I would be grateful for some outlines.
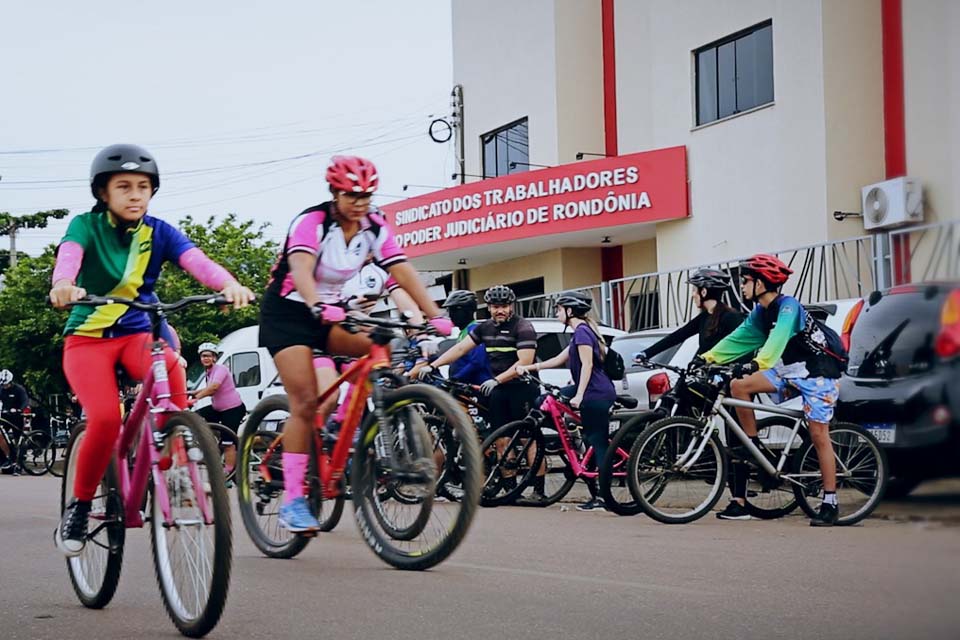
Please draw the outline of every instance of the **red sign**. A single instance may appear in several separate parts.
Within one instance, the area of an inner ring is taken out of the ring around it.
[[[396,202],[382,207],[397,236],[397,240],[409,257],[416,257],[479,245],[582,230],[675,219],[688,216],[686,149],[681,146],[566,165],[475,182]]]

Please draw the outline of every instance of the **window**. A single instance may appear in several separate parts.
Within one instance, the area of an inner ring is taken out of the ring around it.
[[[256,386],[260,384],[261,378],[259,359],[257,352],[245,352],[234,354],[229,361],[229,367],[232,373],[236,387],[245,387]]]
[[[697,125],[705,124],[773,101],[773,68],[772,21],[767,21],[694,51],[695,56]]]
[[[485,178],[496,177],[530,170],[527,164],[529,160],[528,123],[527,118],[523,118],[491,132],[481,135],[481,142],[483,157],[483,173]],[[511,168],[511,163],[518,163]]]

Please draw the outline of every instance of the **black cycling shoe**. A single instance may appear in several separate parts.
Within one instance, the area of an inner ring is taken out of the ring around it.
[[[839,510],[837,505],[822,503],[819,512],[816,517],[810,519],[810,526],[817,527],[830,527],[836,525],[839,515]]]
[[[88,519],[91,506],[91,501],[79,501],[73,497],[66,506],[60,523],[55,532],[55,544],[68,557],[77,557],[82,551],[86,541]]]
[[[717,519],[730,520],[750,520],[752,518],[745,506],[734,500],[731,500],[723,511],[716,514]]]

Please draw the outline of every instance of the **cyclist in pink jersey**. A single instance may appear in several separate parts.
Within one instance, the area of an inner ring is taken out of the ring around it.
[[[283,461],[286,500],[280,510],[280,523],[294,532],[316,531],[319,526],[304,497],[304,480],[307,468],[310,432],[317,412],[317,377],[313,365],[313,349],[333,355],[361,357],[369,351],[371,343],[367,335],[350,333],[338,325],[347,316],[343,301],[343,287],[370,259],[389,274],[426,314],[430,323],[440,334],[448,335],[452,328],[450,321],[443,316],[398,245],[385,219],[369,202],[378,184],[377,170],[369,160],[350,156],[334,156],[325,174],[333,199],[305,210],[293,219],[261,304],[260,342],[273,356],[290,403],[290,416],[285,425]]]
[[[205,342],[199,346],[198,353],[205,370],[204,386],[191,394],[196,399],[211,397],[211,404],[195,411],[208,422],[220,423],[230,428],[234,433],[238,432],[246,412],[245,406],[236,388],[231,371],[225,366],[217,363],[218,353],[213,343]],[[225,473],[229,474],[234,468],[236,460],[236,441],[223,436]]]

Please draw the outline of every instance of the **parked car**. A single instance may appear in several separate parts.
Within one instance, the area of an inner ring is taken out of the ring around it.
[[[960,473],[960,293],[960,281],[899,286],[872,294],[858,303],[849,316],[842,337],[851,350],[848,375],[842,379],[838,415],[842,419],[859,423],[871,431],[886,450],[892,478],[886,493],[892,496],[905,496],[925,479]]]

